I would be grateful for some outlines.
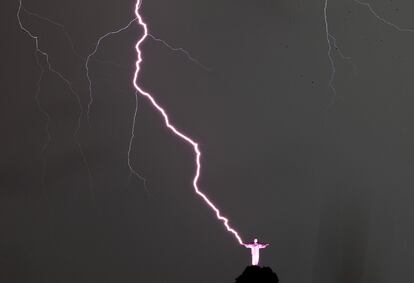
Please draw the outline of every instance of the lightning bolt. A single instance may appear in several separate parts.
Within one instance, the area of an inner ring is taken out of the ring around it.
[[[73,87],[72,83],[61,73],[54,69],[51,63],[50,62],[49,54],[46,52],[40,49],[39,44],[39,37],[31,33],[22,23],[20,14],[23,9],[23,7],[22,0],[19,0],[19,5],[17,13],[17,17],[19,25],[22,31],[23,31],[31,38],[35,41],[36,54],[37,53],[42,55],[45,57],[47,65],[48,65],[48,70],[57,76],[67,85],[69,89],[76,99],[79,105],[80,111],[80,113],[78,119],[78,127],[74,133],[75,137],[80,128],[81,119],[83,111],[83,108],[79,96]]]
[[[352,66],[354,74],[358,73],[356,65],[352,62],[352,58],[348,56],[345,56],[341,49],[338,46],[336,38],[331,34],[329,29],[328,14],[328,1],[330,0],[325,0],[324,3],[324,9],[323,9],[326,39],[328,47],[327,55],[331,68],[331,73],[329,79],[329,86],[333,94],[331,102],[329,106],[333,105],[334,102],[337,95],[337,91],[335,87],[334,83],[336,72],[336,67],[335,62],[333,58],[333,47],[338,53],[340,57],[344,60],[348,61]],[[381,16],[374,9],[370,3],[357,0],[352,0],[356,3],[362,6],[365,6],[374,17],[384,24],[387,25],[400,32],[405,32],[414,33],[414,29],[407,28],[403,28],[387,20]]]
[[[109,32],[103,35],[98,39],[94,49],[93,50],[87,57],[85,62],[86,76],[88,81],[89,97],[89,102],[87,108],[87,118],[89,125],[91,125],[90,120],[90,110],[94,100],[92,92],[92,81],[90,76],[90,72],[89,65],[91,59],[97,52],[102,41],[103,40],[108,37],[119,33],[126,30],[127,29],[132,25],[132,23],[136,21],[136,18],[134,18],[125,26],[118,29],[114,31]]]
[[[131,153],[135,136],[135,129],[136,121],[138,110],[138,94],[136,90],[134,97],[135,97],[135,106],[132,123],[130,140],[127,155],[127,163],[130,170],[131,174],[137,177],[142,182],[147,193],[149,196],[149,191],[147,185],[147,181],[145,177],[135,169],[134,168],[131,163]]]
[[[354,74],[357,74],[358,72],[357,66],[353,63],[352,59],[350,56],[346,56],[342,51],[338,45],[337,42],[336,38],[330,34],[329,36],[330,36],[334,47],[337,52],[338,53],[342,60],[346,61],[352,66]]]
[[[71,37],[67,31],[64,25],[58,22],[51,19],[45,17],[37,13],[32,12],[28,10],[22,5],[21,8],[25,13],[29,15],[37,18],[47,22],[53,25],[59,27],[57,28],[61,29],[64,35],[69,42],[72,50],[77,57],[81,59],[84,59],[76,50],[74,43]]]
[[[414,30],[412,29],[406,28],[402,28],[395,24],[387,20],[379,15],[372,7],[370,3],[359,1],[361,0],[354,0],[354,2],[367,7],[371,14],[375,17],[380,21],[387,25],[392,27],[398,31],[403,32],[407,32],[414,33]]]
[[[92,52],[86,57],[85,63],[86,77],[88,82],[89,100],[87,108],[87,120],[90,127],[91,125],[91,117],[90,119],[91,108],[94,102],[93,90],[92,85],[92,80],[90,74],[90,63],[91,61],[98,51],[101,44],[103,40],[111,36],[116,35],[128,29],[133,23],[137,21],[136,16],[125,25],[113,31],[108,32],[99,37]],[[136,176],[142,182],[147,193],[149,194],[146,178],[133,167],[131,161],[131,153],[133,145],[133,141],[135,137],[135,130],[136,120],[138,109],[138,100],[137,93],[135,93],[135,107],[132,122],[132,127],[130,139],[127,154],[127,163],[130,171],[132,175]],[[153,40],[162,44],[169,49],[174,52],[179,52],[184,54],[187,58],[189,60],[197,65],[208,72],[212,69],[200,63],[200,61],[193,57],[186,49],[179,47],[175,47],[169,43],[162,39],[156,37],[156,36],[148,34],[148,37],[152,38]],[[63,27],[60,23],[54,23],[62,27]]]
[[[70,44],[73,52],[76,56],[84,62],[84,67],[86,71],[86,77],[88,84],[89,100],[86,113],[88,125],[91,127],[91,121],[90,116],[91,110],[94,100],[92,85],[92,79],[90,75],[90,63],[94,61],[106,64],[110,64],[123,69],[123,66],[110,61],[106,61],[93,58],[98,51],[102,41],[111,36],[116,35],[128,29],[137,19],[136,17],[130,21],[124,26],[104,34],[98,38],[91,53],[84,57],[77,52],[73,41],[70,35],[67,31],[64,25],[56,21],[45,17],[37,13],[32,12],[26,9],[19,0],[19,8],[27,14],[31,16],[47,22],[61,29],[64,35]],[[40,74],[35,95],[37,105],[41,113],[45,116],[46,122],[45,129],[46,127],[47,140],[42,149],[43,155],[51,141],[51,136],[49,128],[50,120],[50,116],[40,103],[40,94],[41,90],[40,86],[45,70],[40,63],[38,56],[39,53],[46,56],[47,61],[49,57],[47,53],[37,48],[36,51],[36,61],[40,70]],[[132,122],[132,126],[127,155],[127,163],[131,174],[138,178],[142,182],[147,193],[148,194],[147,180],[145,178],[138,170],[134,168],[131,162],[131,154],[133,146],[133,142],[135,137],[135,131],[136,119],[138,111],[138,97],[136,92],[135,95],[135,107]],[[210,71],[212,69],[202,64],[185,49],[180,47],[175,47],[171,44],[153,35],[147,35],[155,41],[162,44],[170,50],[174,52],[182,53],[191,61],[206,71]],[[51,64],[48,61],[50,70],[56,72],[60,77],[64,79],[65,83],[70,84],[69,80],[65,78],[62,74],[53,69]],[[83,160],[87,165],[87,161],[78,142],[79,148],[81,152]],[[47,161],[45,157],[44,160],[43,172],[45,172],[47,167]],[[80,125],[81,113],[79,120],[78,127],[75,134],[79,131]],[[18,17],[20,24],[20,12],[18,10]],[[90,174],[90,184],[92,184],[92,177]],[[89,166],[87,171],[90,173]]]
[[[334,60],[332,54],[332,47],[331,38],[335,40],[336,41],[334,37],[331,35],[329,30],[328,15],[327,11],[328,9],[328,0],[325,0],[324,9],[324,19],[325,25],[326,39],[328,47],[327,55],[330,63],[331,69],[331,73],[329,79],[329,86],[333,94],[331,101],[329,106],[333,105],[335,101],[337,94],[337,93],[336,89],[334,85],[334,81],[336,73],[336,68]]]
[[[220,211],[208,198],[205,194],[201,192],[198,186],[198,181],[200,177],[201,169],[201,152],[198,143],[171,124],[167,113],[150,93],[146,91],[139,85],[138,80],[141,68],[142,59],[141,44],[149,37],[148,26],[144,21],[140,13],[140,8],[143,0],[137,0],[135,7],[135,14],[139,25],[143,30],[143,35],[138,41],[135,47],[137,53],[136,68],[133,78],[133,85],[138,93],[147,99],[163,118],[166,126],[172,133],[191,146],[193,149],[195,157],[195,163],[196,171],[193,180],[193,187],[195,192],[214,212],[216,216],[223,224],[228,232],[230,232],[236,239],[241,246],[243,242],[237,231],[229,225],[229,219],[223,216]]]
[[[91,107],[94,101],[92,90],[92,81],[90,75],[90,70],[89,65],[91,60],[96,54],[100,46],[102,41],[108,37],[118,34],[128,29],[137,19],[136,17],[129,21],[128,24],[114,31],[108,32],[100,37],[99,38],[92,52],[87,56],[85,64],[86,74],[88,82],[89,94],[89,101],[87,109],[87,118],[90,126],[90,115]],[[151,34],[147,34],[151,39],[162,44],[169,49],[174,52],[179,52],[184,54],[187,58],[189,60],[197,65],[206,71],[211,71],[211,68],[204,65],[197,59],[192,56],[189,51],[181,47],[175,47],[171,44],[166,41],[155,36]]]
[[[206,71],[207,71],[209,72],[213,70],[211,68],[204,65],[197,59],[192,56],[188,51],[183,48],[179,47],[175,47],[166,41],[162,39],[158,38],[151,34],[148,34],[147,36],[155,41],[160,43],[172,51],[176,52],[180,52],[184,54],[187,58],[187,59],[191,61]]]
[[[91,171],[82,147],[77,138],[79,132],[81,128],[81,121],[83,116],[84,110],[81,102],[80,97],[70,81],[60,72],[53,67],[51,63],[49,54],[41,49],[39,45],[39,36],[35,35],[23,25],[21,18],[21,11],[29,12],[23,7],[22,0],[18,0],[18,7],[16,15],[20,29],[30,37],[35,43],[35,50],[36,62],[41,71],[39,79],[37,83],[37,87],[35,96],[36,102],[41,112],[46,118],[46,122],[47,140],[42,149],[43,154],[49,146],[51,140],[51,136],[49,128],[50,120],[50,116],[41,104],[40,101],[40,91],[41,93],[40,84],[45,71],[41,63],[40,63],[38,55],[41,54],[45,58],[48,71],[54,74],[67,85],[68,88],[76,100],[79,106],[79,114],[77,120],[77,126],[73,134],[75,144],[77,145],[79,151],[83,162],[86,168],[88,175],[89,187],[92,199],[95,199],[93,188],[93,181]],[[64,27],[55,22],[42,17],[34,13],[29,13],[29,15],[35,16],[54,24],[62,27]],[[46,167],[46,158],[44,158],[44,171]],[[72,40],[71,42],[72,46],[73,47]]]
[[[127,29],[136,19],[129,22],[128,25],[115,31],[109,32],[105,34],[98,39],[92,52],[85,58],[77,52],[75,46],[71,37],[63,24],[45,17],[39,14],[28,11],[22,4],[21,9],[27,14],[47,22],[57,27],[62,30],[64,35],[70,43],[73,53],[80,59],[85,62],[86,75],[87,81],[88,79],[89,95],[90,99],[88,103],[87,114],[87,119],[89,126],[91,126],[90,119],[90,108],[93,102],[92,89],[92,83],[89,70],[89,64],[93,57],[96,53],[102,40],[112,35],[117,34]],[[51,137],[49,129],[50,119],[49,115],[42,106],[39,99],[40,93],[40,84],[45,71],[43,67],[40,63],[36,51],[36,61],[41,71],[41,73],[37,85],[36,96],[35,94],[37,105],[41,112],[46,118],[46,123],[47,141],[42,149],[43,155],[51,141]],[[149,191],[147,187],[147,181],[131,164],[130,159],[130,155],[132,148],[132,143],[135,136],[134,130],[138,108],[138,101],[135,93],[136,103],[133,119],[133,126],[128,151],[128,166],[132,175],[136,176],[144,185],[145,190],[149,195]],[[43,175],[42,180],[44,180],[44,173],[47,167],[47,162],[46,158],[43,158]],[[111,62],[94,59],[94,61],[105,63],[110,63],[118,67],[122,67]],[[91,178],[89,182],[93,182]]]
[[[42,80],[45,73],[45,69],[44,68],[40,62],[39,57],[37,52],[35,52],[35,55],[36,63],[40,70],[40,73],[39,78],[36,84],[35,100],[39,110],[44,116],[46,121],[45,123],[46,141],[42,148],[41,152],[42,160],[42,175],[41,180],[42,188],[45,184],[45,178],[46,178],[45,174],[47,167],[47,160],[45,156],[46,152],[47,149],[52,139],[49,127],[50,127],[50,117],[49,113],[45,110],[40,101],[41,85]]]

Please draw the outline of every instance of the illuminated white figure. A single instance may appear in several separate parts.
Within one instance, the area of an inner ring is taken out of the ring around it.
[[[269,244],[264,244],[260,243],[259,244],[257,238],[256,240],[255,238],[253,243],[246,244],[242,244],[247,248],[249,248],[251,249],[252,261],[252,265],[258,265],[259,261],[260,253],[260,249],[266,248]]]

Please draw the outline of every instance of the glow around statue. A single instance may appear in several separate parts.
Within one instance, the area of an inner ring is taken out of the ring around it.
[[[257,239],[256,240],[255,238],[253,243],[243,244],[246,248],[250,248],[251,249],[252,261],[252,265],[254,265],[254,266],[259,264],[260,250],[265,248],[270,245],[268,244],[259,243]]]

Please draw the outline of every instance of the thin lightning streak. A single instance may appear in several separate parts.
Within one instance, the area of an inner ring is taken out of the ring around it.
[[[38,55],[38,52],[35,52],[35,56],[36,62],[40,70],[40,73],[39,78],[37,82],[37,87],[35,95],[35,99],[39,110],[44,115],[46,120],[45,125],[45,130],[47,139],[41,151],[42,153],[42,180],[41,178],[42,188],[43,188],[45,184],[45,177],[47,166],[47,158],[45,157],[45,153],[51,141],[50,124],[50,117],[49,113],[45,110],[40,101],[41,85],[45,72],[45,70],[41,63],[40,63]]]
[[[27,14],[47,22],[60,28],[69,42],[75,55],[80,59],[85,62],[86,74],[89,85],[89,94],[92,99],[92,84],[91,79],[89,75],[89,70],[88,65],[91,60],[93,55],[97,52],[100,42],[106,37],[113,34],[120,32],[128,28],[136,19],[132,20],[125,28],[122,28],[117,31],[110,33],[108,33],[98,39],[97,43],[92,53],[86,58],[85,58],[77,52],[73,41],[66,29],[64,25],[55,21],[45,17],[39,14],[28,11],[22,4],[22,10]],[[133,128],[130,141],[128,152],[128,164],[131,174],[135,175],[137,178],[143,182],[145,190],[149,195],[149,191],[147,185],[147,180],[136,170],[132,166],[130,160],[130,155],[132,148],[132,143],[135,136],[134,131],[138,107],[137,103],[133,119]],[[37,63],[41,69],[41,75],[38,83],[38,87],[36,95],[36,100],[39,108],[42,113],[46,116],[47,120],[46,124],[47,132],[47,141],[42,150],[43,154],[45,152],[51,140],[49,129],[50,117],[40,104],[39,98],[40,88],[40,82],[42,79],[44,73],[44,69],[41,65],[38,59],[36,51],[36,57]],[[45,157],[43,163],[43,174],[42,181],[44,184],[44,175],[46,171],[47,165],[47,161]],[[87,119],[90,126],[90,107],[92,103],[93,99],[91,101],[88,105]],[[99,60],[94,61],[105,63],[109,63],[114,65],[117,67],[121,68],[123,67],[112,62]],[[82,149],[79,143],[78,145],[81,152],[83,161],[87,163],[87,161],[85,157]],[[89,181],[91,187],[93,182],[91,176],[89,166],[88,165]],[[91,190],[91,193],[94,197],[94,194]]]
[[[93,95],[92,84],[92,80],[90,76],[90,71],[89,64],[94,55],[96,54],[102,41],[108,37],[113,35],[118,34],[128,29],[137,19],[136,16],[134,19],[130,20],[128,24],[114,31],[109,32],[105,34],[98,38],[96,45],[92,52],[87,56],[85,64],[86,74],[87,79],[88,83],[89,97],[89,101],[87,111],[87,118],[89,126],[91,126],[90,113],[94,100]],[[148,195],[149,193],[146,178],[135,169],[133,167],[131,163],[131,153],[135,136],[135,130],[136,120],[138,109],[138,98],[136,92],[135,97],[135,107],[133,116],[131,133],[127,155],[127,163],[130,171],[132,175],[136,176],[143,184]],[[204,69],[208,69],[206,67],[199,63],[199,61],[195,59],[185,50],[181,48],[174,48],[163,40],[157,38],[152,36],[153,39],[161,42],[169,48],[174,51],[179,51],[185,53],[190,60],[197,64]]]
[[[66,38],[69,42],[71,46],[73,53],[80,59],[84,60],[84,58],[77,52],[73,41],[70,35],[66,30],[65,26],[62,24],[58,22],[45,17],[39,14],[32,12],[28,10],[22,5],[22,9],[25,13],[29,15],[37,18],[47,22],[58,27],[60,29],[61,29]]]
[[[343,60],[350,60],[353,58],[344,55],[344,54],[337,44],[337,40],[336,39],[333,35],[329,34],[329,37],[332,39],[333,45],[336,50],[340,56]]]
[[[329,81],[329,85],[334,95],[332,98],[331,105],[333,104],[337,95],[336,89],[334,85],[334,81],[336,73],[336,69],[334,60],[332,54],[332,44],[335,49],[343,60],[347,60],[352,66],[355,74],[357,73],[357,69],[355,65],[352,61],[352,58],[345,56],[341,49],[338,47],[336,38],[329,32],[329,28],[327,12],[328,6],[328,0],[325,0],[324,9],[324,15],[326,34],[326,38],[328,46],[328,52],[327,52],[331,67],[332,70]],[[367,7],[371,14],[380,21],[385,24],[391,27],[400,32],[407,32],[414,33],[414,29],[402,28],[380,16],[373,8],[370,3],[365,2],[358,0],[352,0],[358,4]]]
[[[88,174],[89,186],[92,198],[94,200],[94,193],[92,189],[93,185],[91,171],[85,155],[80,143],[77,139],[78,133],[81,127],[81,122],[84,110],[79,96],[73,87],[72,83],[62,74],[53,68],[49,58],[49,54],[46,52],[40,49],[39,44],[39,37],[32,34],[28,29],[24,27],[23,23],[22,23],[20,15],[23,8],[22,0],[18,0],[19,5],[18,6],[17,14],[16,14],[20,29],[24,32],[31,38],[35,41],[36,54],[40,54],[45,57],[48,68],[49,71],[56,75],[67,85],[71,92],[75,97],[78,103],[79,107],[79,113],[77,126],[75,130],[73,135],[76,141],[74,141],[78,148],[81,155],[82,160],[87,170]]]
[[[133,143],[135,136],[135,131],[136,121],[138,110],[138,94],[139,93],[135,92],[135,106],[131,131],[131,134],[127,156],[127,161],[131,174],[135,175],[143,184],[148,195],[149,191],[147,185],[147,181],[143,176],[142,174],[138,173],[138,171],[134,169],[131,163],[131,154]]]
[[[337,43],[337,41],[335,37],[331,35],[328,35],[331,37],[333,44],[333,45],[335,49],[338,53],[342,60],[348,61],[348,63],[352,66],[354,74],[357,74],[357,70],[358,71],[356,66],[353,62],[351,57],[349,56],[345,56],[341,49],[339,47]]]
[[[136,18],[134,18],[125,26],[114,31],[109,32],[103,35],[98,39],[94,49],[87,57],[85,65],[87,80],[88,80],[89,96],[89,102],[87,108],[87,119],[90,126],[90,113],[91,107],[94,101],[92,90],[92,82],[90,76],[89,61],[90,63],[91,58],[95,55],[99,48],[101,41],[105,39],[105,38],[119,33],[126,30],[127,29],[132,25],[132,23],[136,21]]]
[[[44,56],[46,60],[48,66],[48,70],[56,75],[67,85],[71,92],[75,97],[79,105],[80,111],[78,118],[78,125],[74,133],[74,136],[76,136],[81,126],[81,120],[83,113],[83,108],[81,103],[80,98],[76,91],[75,91],[71,82],[59,72],[54,69],[51,64],[50,61],[48,53],[47,53],[40,49],[39,44],[39,37],[34,35],[26,28],[24,26],[21,21],[20,14],[22,10],[22,0],[19,0],[19,5],[17,13],[17,17],[19,25],[22,31],[23,31],[30,37],[35,41],[36,51]]]
[[[143,29],[143,35],[138,41],[135,47],[137,53],[136,68],[133,79],[133,84],[136,90],[143,96],[149,100],[149,101],[162,116],[164,119],[166,127],[171,130],[171,132],[192,146],[195,154],[196,172],[193,181],[193,186],[196,194],[201,197],[204,201],[215,213],[217,217],[224,225],[228,232],[232,233],[241,246],[243,242],[237,231],[232,228],[229,224],[229,221],[226,217],[222,216],[218,208],[208,199],[206,195],[199,190],[198,185],[198,181],[200,176],[201,166],[201,153],[199,149],[199,145],[189,137],[184,134],[172,125],[166,112],[156,101],[151,94],[143,90],[138,83],[138,78],[142,61],[142,53],[140,47],[148,36],[148,29],[147,25],[143,20],[139,11],[143,0],[137,0],[135,8],[135,13],[139,24]]]
[[[414,30],[412,29],[406,28],[402,28],[393,23],[388,21],[379,15],[372,7],[370,3],[359,1],[361,0],[354,0],[354,2],[367,7],[371,13],[372,14],[379,20],[385,24],[390,26],[397,30],[398,31],[403,32],[407,32],[414,33]]]
[[[329,80],[329,86],[332,90],[333,94],[330,105],[331,107],[335,101],[336,95],[337,97],[337,92],[335,87],[333,83],[335,78],[336,70],[335,64],[332,55],[332,44],[330,38],[334,36],[330,35],[329,28],[327,12],[328,6],[328,0],[325,0],[324,11],[325,28],[326,32],[326,38],[328,46],[328,49],[327,54],[331,67],[331,74]]]
[[[39,78],[36,84],[37,88],[36,89],[35,97],[36,103],[40,111],[45,117],[46,121],[45,125],[45,129],[47,138],[47,140],[45,144],[42,149],[43,153],[47,148],[51,140],[51,136],[49,127],[50,125],[50,116],[46,110],[45,110],[40,101],[41,85],[45,72],[45,70],[39,60],[38,54],[36,51],[35,56],[36,62],[40,70],[40,73]]]
[[[46,181],[46,173],[48,164],[46,154],[46,152],[50,144],[52,139],[50,131],[50,123],[51,119],[49,114],[46,110],[41,103],[40,99],[41,89],[41,84],[44,77],[45,72],[45,68],[43,66],[40,62],[39,57],[39,53],[35,50],[35,55],[36,63],[40,70],[40,72],[36,87],[35,99],[39,110],[44,116],[46,121],[45,123],[46,141],[42,148],[41,153],[42,162],[41,175],[41,188],[43,196],[48,203],[49,199],[45,189]],[[53,215],[52,208],[48,205],[49,214]]]
[[[77,57],[84,62],[88,59],[83,56],[76,50],[75,45],[70,35],[66,30],[65,26],[62,24],[58,22],[51,19],[45,17],[39,14],[32,12],[28,10],[23,6],[22,5],[22,10],[27,14],[34,17],[47,22],[58,27],[60,29],[61,29],[64,34],[66,38],[69,42],[71,46],[71,48],[76,57]],[[100,60],[98,59],[93,59],[93,62],[94,61],[105,64],[109,64],[119,68],[122,68],[127,69],[126,67],[122,66],[111,61]]]
[[[210,72],[212,69],[204,65],[198,60],[191,55],[188,51],[180,47],[174,47],[170,44],[164,40],[158,38],[151,34],[148,34],[147,36],[155,41],[160,43],[172,51],[177,52],[182,52],[187,58],[187,59],[191,61],[206,71]]]

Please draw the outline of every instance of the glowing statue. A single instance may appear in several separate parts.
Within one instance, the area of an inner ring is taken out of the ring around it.
[[[258,265],[259,261],[260,251],[260,249],[266,248],[269,244],[264,244],[260,243],[259,244],[257,239],[254,239],[254,243],[244,244],[243,244],[246,248],[250,248],[251,249],[252,261],[252,265]]]

